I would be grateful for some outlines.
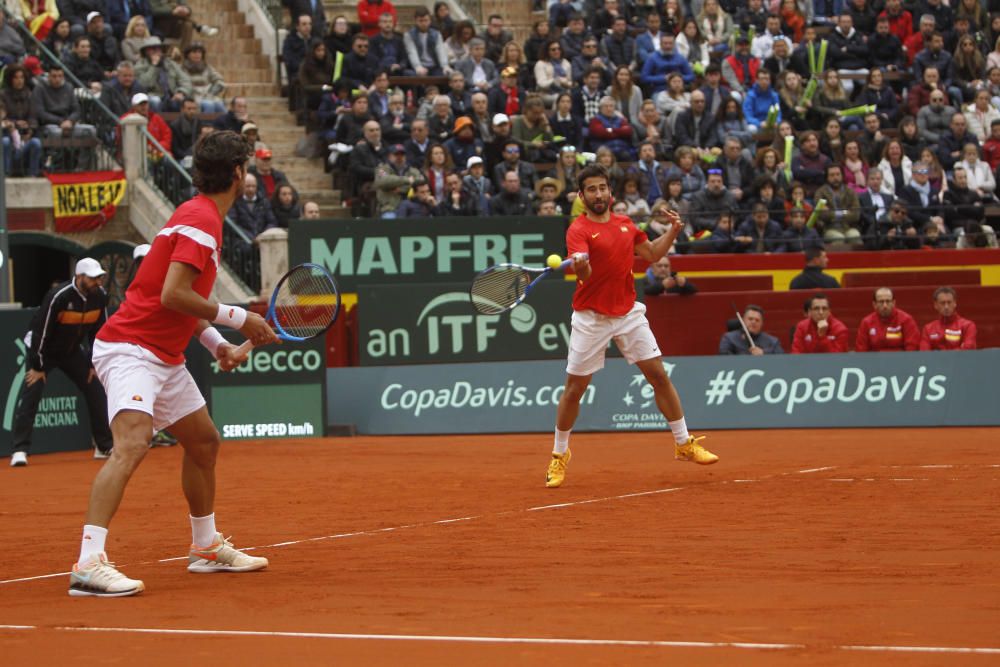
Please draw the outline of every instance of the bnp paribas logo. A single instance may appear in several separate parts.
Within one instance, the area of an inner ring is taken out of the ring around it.
[[[26,345],[22,339],[16,338],[15,343],[17,351],[17,358],[16,362],[19,370],[13,377],[8,391],[3,414],[3,429],[8,432],[12,430],[14,414],[23,383],[26,372],[27,366],[25,362],[27,351]]]
[[[642,373],[632,375],[628,388],[622,398],[622,402],[627,406],[631,407],[637,404],[639,408],[647,408],[651,406],[655,403],[655,392],[653,388],[646,380]],[[661,361],[667,376],[671,377],[676,365],[665,361]]]

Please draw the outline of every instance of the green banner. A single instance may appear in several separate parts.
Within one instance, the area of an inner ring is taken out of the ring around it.
[[[223,439],[255,439],[322,436],[324,432],[323,401],[325,376],[324,341],[322,337],[312,341],[266,346],[252,350],[247,361],[232,372],[221,372],[217,363],[203,356],[203,378],[209,386],[209,400],[212,417]],[[227,331],[225,336],[234,343],[243,342],[240,333]]]
[[[58,369],[47,374],[45,391],[36,414],[30,454],[87,449],[92,446],[88,413],[85,400],[74,384]],[[4,399],[1,427],[6,434],[8,453],[12,442],[12,433],[18,398],[23,387],[26,368],[25,362],[27,347],[23,339],[29,328],[35,309],[0,310],[0,376],[8,379],[3,385]]]
[[[309,220],[291,221],[289,232],[289,256],[291,266],[308,261],[323,266],[336,278],[342,292],[356,292],[359,285],[371,284],[450,282],[471,282],[475,273],[492,265],[509,262],[530,266],[542,267],[547,256],[553,253],[563,254],[565,247],[565,223],[562,218],[508,217],[496,218],[449,218],[324,221],[321,225]]]
[[[533,360],[566,358],[568,349],[574,283],[552,275],[533,288],[526,300],[511,311],[498,315],[480,314],[471,306],[468,283],[366,286],[359,287],[359,343],[362,365],[387,365],[436,362]],[[621,356],[613,344],[609,349],[609,356]]]
[[[663,360],[664,367],[680,394],[689,426],[699,429],[891,427],[1000,425],[993,394],[982,389],[994,385],[1000,349],[961,352],[818,354],[809,355],[682,357]],[[354,424],[360,434],[425,434],[511,432],[551,432],[565,377],[564,361],[517,362],[329,369],[328,423]],[[641,373],[621,359],[613,359],[594,376],[582,400],[575,431],[609,431],[667,429],[666,421],[655,404],[653,391]]]

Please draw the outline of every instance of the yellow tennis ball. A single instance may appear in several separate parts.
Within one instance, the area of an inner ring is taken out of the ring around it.
[[[562,263],[562,258],[557,254],[552,254],[548,256],[546,262],[547,266],[553,269],[557,269]]]

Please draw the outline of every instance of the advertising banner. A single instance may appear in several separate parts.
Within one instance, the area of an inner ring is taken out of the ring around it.
[[[60,371],[56,370],[47,375],[45,391],[36,414],[30,454],[86,449],[92,446],[87,406],[83,397],[74,384]],[[3,397],[2,428],[6,438],[6,447],[2,453],[10,454],[15,413],[19,396],[25,381],[27,347],[23,339],[28,330],[35,309],[16,310],[0,310],[0,377],[6,378],[2,385]]]
[[[532,289],[527,300],[509,312],[498,315],[485,315],[477,312],[471,304],[468,283],[362,286],[359,291],[359,342],[361,365],[375,365],[553,359],[566,358],[570,333],[571,304],[575,283],[552,275]],[[620,356],[617,348],[611,345],[609,355]]]
[[[984,351],[880,354],[786,355],[767,357],[681,357],[662,361],[680,393],[689,426],[701,429],[1000,425],[1000,415],[993,404],[994,397],[982,388],[992,386],[1000,358],[1000,349]],[[565,376],[564,360],[520,362],[328,369],[327,423],[354,423],[361,434],[403,434],[541,432],[551,431]],[[609,431],[663,429],[668,428],[654,401],[652,389],[639,371],[621,359],[609,359],[604,369],[596,374],[584,396],[576,431]]]
[[[356,292],[360,284],[451,282],[470,283],[475,273],[492,265],[506,262],[542,267],[548,254],[565,252],[565,224],[561,218],[449,218],[422,219],[348,220],[317,224],[310,220],[292,221],[289,230],[289,265],[310,262],[323,266],[335,276],[342,292]]]
[[[208,367],[203,376],[210,388],[209,397],[211,414],[223,439],[255,439],[320,436],[324,435],[323,402],[324,371],[323,338],[312,341],[267,346],[252,350],[247,362],[230,373],[223,372],[206,355],[203,362]],[[237,332],[227,332],[227,338],[238,345],[243,339]]]

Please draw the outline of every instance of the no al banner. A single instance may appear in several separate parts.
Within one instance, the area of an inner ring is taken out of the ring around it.
[[[59,233],[88,231],[100,228],[110,220],[124,197],[126,189],[126,183],[124,172],[119,170],[61,174],[46,174],[52,186],[54,215],[56,229]]]

